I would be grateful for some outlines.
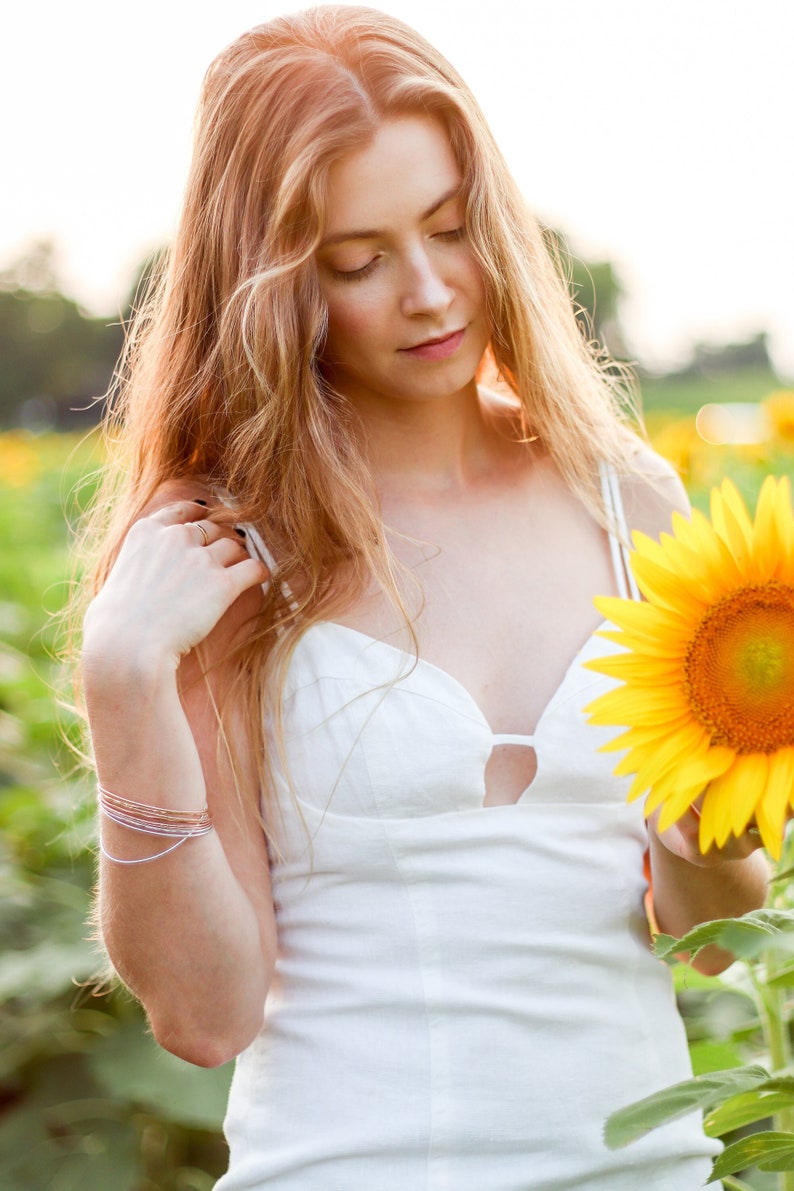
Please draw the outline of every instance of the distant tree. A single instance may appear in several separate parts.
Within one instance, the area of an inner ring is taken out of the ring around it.
[[[54,246],[46,239],[33,244],[20,258],[0,272],[0,428],[21,425],[52,425],[59,428],[96,422],[102,414],[103,398],[110,385],[123,342],[123,324],[133,310],[140,307],[165,259],[165,248],[153,252],[142,261],[118,318],[94,318],[61,291]],[[615,358],[623,359],[627,356],[619,316],[619,307],[623,289],[611,262],[586,263],[572,254],[562,233],[547,228],[549,241],[558,248],[564,274],[572,292],[584,335],[603,344]]]
[[[563,274],[573,298],[578,320],[583,333],[588,340],[594,340],[607,349],[612,358],[624,360],[629,356],[620,319],[620,304],[625,292],[614,265],[610,261],[587,262],[574,254],[566,237],[559,229],[547,228],[546,234],[552,247],[558,254]]]
[[[760,331],[745,341],[722,344],[699,342],[694,345],[690,362],[676,374],[683,377],[698,377],[752,370],[774,372],[768,349],[768,332]]]
[[[60,293],[53,246],[44,240],[0,273],[0,425],[7,427],[22,424],[49,423],[61,428],[81,422],[88,423],[98,420],[100,410],[97,403],[107,391],[124,337],[120,323],[87,315],[74,300]]]

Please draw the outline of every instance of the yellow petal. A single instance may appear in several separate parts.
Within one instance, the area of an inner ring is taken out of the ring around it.
[[[742,573],[749,576],[751,573],[753,533],[752,525],[743,502],[734,485],[727,478],[723,483],[721,489],[712,493],[711,508],[713,525],[717,532],[724,540],[737,562]]]
[[[697,787],[700,792],[710,782],[724,774],[733,765],[736,754],[731,748],[713,747],[700,748],[674,765],[668,767],[656,784],[666,795],[673,795],[677,788]]]
[[[643,774],[637,774],[628,789],[626,797],[626,802],[631,803],[643,795],[645,791],[648,787],[648,783]]]
[[[621,687],[598,697],[583,709],[590,723],[599,726],[623,725],[630,726],[653,726],[678,717],[686,711],[688,707],[683,692],[670,687],[659,689],[643,688],[629,689]]]
[[[596,607],[608,621],[617,626],[633,632],[643,639],[655,640],[671,638],[685,640],[691,631],[691,621],[668,610],[659,608],[646,602],[614,597],[595,597],[594,602]]]
[[[693,725],[692,714],[688,712],[662,725],[640,728],[632,727],[618,734],[606,743],[599,746],[599,752],[612,752],[637,746],[641,747],[650,742],[657,742]]]
[[[767,476],[763,484],[758,499],[754,526],[755,548],[755,557],[761,582],[766,581],[774,576],[777,562],[781,552],[781,546],[777,521],[777,486],[773,477]]]
[[[669,658],[673,652],[682,658],[691,635],[689,632],[681,634],[680,643],[674,643],[664,636],[656,638],[647,636],[643,637],[631,632],[614,629],[601,629],[597,631],[596,636],[612,641],[624,649],[649,658]]]
[[[736,756],[735,762],[725,773],[712,781],[705,795],[701,816],[707,816],[713,823],[713,832],[717,845],[722,848],[731,834],[740,835],[751,822],[757,804],[762,797],[766,788],[769,770],[766,754],[745,754]]]
[[[794,794],[794,749],[788,748],[779,751],[769,757],[769,775],[765,795],[755,806],[755,821],[760,831],[764,845],[775,859],[780,859],[787,811]]]
[[[708,746],[709,741],[704,729],[698,724],[691,724],[660,739],[658,734],[646,743],[632,748],[616,767],[614,772],[619,776],[643,769],[649,774],[650,782],[658,780],[670,766],[675,765],[688,756],[698,752]],[[630,757],[632,766],[625,769]]]
[[[769,776],[769,760],[765,754],[748,754],[736,759],[742,763],[737,766],[736,780],[738,787],[734,792],[730,800],[731,808],[731,827],[733,834],[737,837],[743,833],[751,822],[757,806],[764,798],[767,788]]]
[[[691,593],[679,577],[647,557],[636,556],[632,561],[632,570],[642,593],[650,603],[693,620],[700,620],[706,609],[706,603]]]
[[[675,681],[681,682],[683,658],[657,659],[650,659],[628,651],[618,654],[612,654],[604,657],[588,660],[581,663],[584,668],[632,683],[653,684]]]
[[[659,817],[659,831],[665,831],[685,815],[702,791],[702,786],[698,785],[692,787],[685,787],[673,795],[668,796]]]
[[[790,481],[788,476],[784,476],[780,479],[777,490],[776,515],[777,528],[782,550],[790,556],[794,553],[794,514],[792,510]]]
[[[716,782],[706,789],[701,808],[701,814],[699,834],[699,843],[702,852],[707,852],[713,843],[718,847],[723,847],[730,834],[730,803],[728,798],[720,797],[719,790],[715,790]]]

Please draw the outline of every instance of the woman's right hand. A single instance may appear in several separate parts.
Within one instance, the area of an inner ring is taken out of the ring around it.
[[[203,641],[239,596],[268,579],[268,570],[262,563],[251,558],[235,530],[207,520],[208,508],[194,501],[183,500],[160,507],[156,512],[140,518],[130,529],[105,584],[87,609],[83,634],[83,660],[86,677],[92,669],[139,667],[148,663],[176,668],[181,657]]]

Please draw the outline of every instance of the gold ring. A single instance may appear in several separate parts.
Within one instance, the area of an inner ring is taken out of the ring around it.
[[[202,539],[201,546],[207,546],[209,543],[209,537],[206,529],[200,521],[196,521],[191,523],[193,527],[197,529],[201,535]]]

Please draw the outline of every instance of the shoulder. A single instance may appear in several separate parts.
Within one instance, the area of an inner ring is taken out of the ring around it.
[[[683,484],[673,467],[646,444],[639,444],[631,460],[631,469],[621,476],[620,484],[627,524],[630,531],[637,530],[655,539],[663,532],[670,532],[673,512],[677,511],[688,517],[690,513],[690,503]]]
[[[158,485],[141,510],[139,517],[148,516],[168,505],[185,501],[189,502],[204,501],[209,505],[217,502],[217,497],[209,483],[204,478],[185,476],[167,479]]]

